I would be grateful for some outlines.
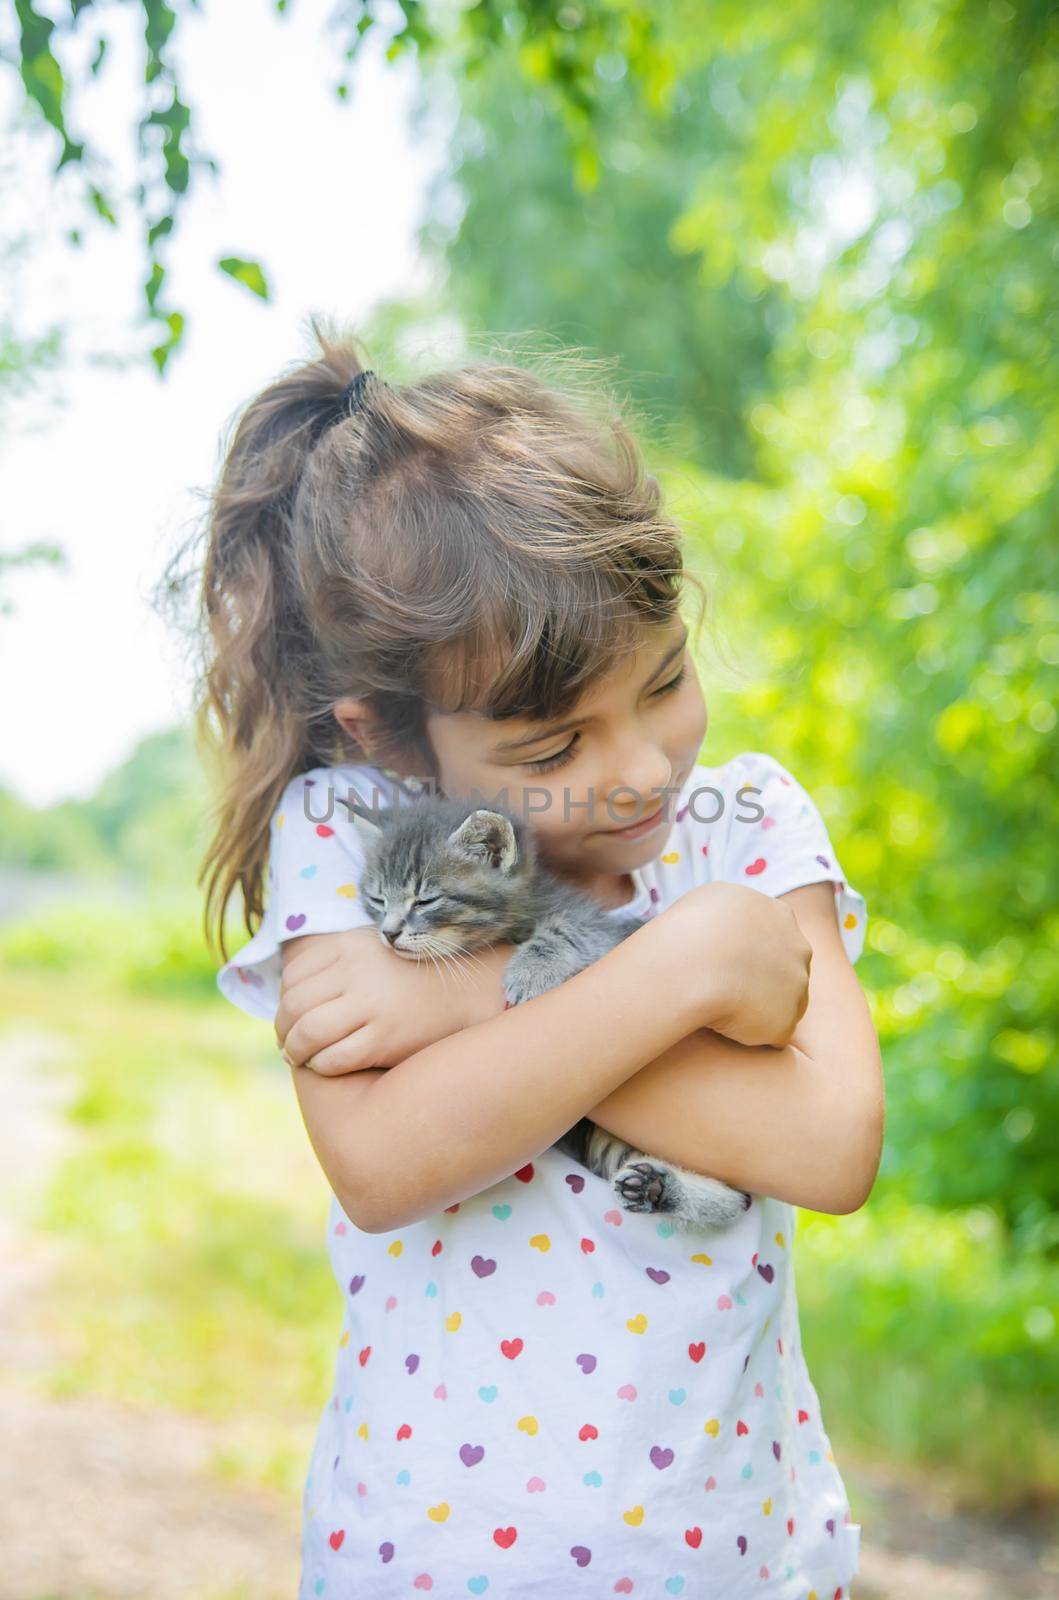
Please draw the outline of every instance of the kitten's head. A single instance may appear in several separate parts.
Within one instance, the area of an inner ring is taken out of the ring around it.
[[[377,826],[367,837],[366,859],[359,886],[362,902],[387,944],[403,957],[414,959],[433,957],[440,960],[504,938],[524,920],[535,857],[532,834],[521,820],[499,809],[474,809],[469,802],[429,795],[375,812],[360,811],[357,826],[373,818]]]

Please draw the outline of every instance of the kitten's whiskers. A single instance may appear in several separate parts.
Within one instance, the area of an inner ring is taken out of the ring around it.
[[[470,978],[469,967],[473,964],[485,970],[485,963],[471,951],[456,951],[444,941],[427,935],[423,937],[421,946],[426,956],[439,971],[443,968],[452,974],[453,978],[465,988],[469,985]]]

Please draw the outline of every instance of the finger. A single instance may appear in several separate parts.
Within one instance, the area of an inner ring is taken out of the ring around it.
[[[339,958],[342,948],[339,935],[302,935],[281,944],[281,957],[284,981],[297,981],[329,967]]]
[[[340,1076],[377,1066],[376,1051],[371,1042],[371,1029],[363,1028],[346,1038],[314,1054],[303,1064],[322,1076]]]
[[[305,1064],[311,1056],[344,1039],[364,1025],[361,1007],[347,996],[341,996],[307,1012],[295,1021],[286,1035],[283,1046],[285,1058],[291,1066]]]
[[[339,968],[334,964],[323,970],[290,983],[286,974],[281,985],[280,1000],[274,1017],[274,1026],[278,1043],[282,1046],[292,1025],[309,1010],[339,998],[344,992],[341,981]]]

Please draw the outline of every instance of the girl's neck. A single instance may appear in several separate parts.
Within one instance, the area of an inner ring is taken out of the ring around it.
[[[608,892],[617,897],[599,901],[608,909],[614,909],[627,904],[635,898],[637,893],[636,883],[631,874],[623,874],[616,880],[607,880],[612,887]]]
[[[614,876],[599,876],[589,879],[562,874],[564,880],[581,892],[589,895],[604,909],[609,910],[618,908],[627,904],[635,898],[637,891],[635,879],[629,874]]]

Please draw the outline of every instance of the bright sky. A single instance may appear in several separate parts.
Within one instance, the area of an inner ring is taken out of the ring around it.
[[[144,345],[137,326],[144,270],[137,222],[130,211],[118,230],[88,227],[83,251],[66,250],[49,188],[50,141],[21,135],[10,143],[17,170],[1,172],[0,240],[28,233],[32,253],[13,277],[16,326],[21,333],[59,320],[67,329],[72,358],[10,407],[0,423],[1,550],[14,550],[35,539],[54,540],[68,553],[68,569],[15,570],[3,584],[15,615],[0,619],[0,782],[34,805],[85,794],[147,734],[187,716],[190,686],[178,643],[148,606],[147,594],[183,530],[199,512],[195,493],[214,477],[220,430],[231,413],[287,363],[308,351],[306,318],[312,311],[357,320],[380,300],[423,292],[430,284],[415,241],[427,189],[445,149],[443,137],[416,133],[408,124],[416,68],[382,60],[383,41],[369,36],[348,103],[335,99],[339,50],[325,30],[331,0],[300,0],[282,21],[264,0],[259,6],[218,5],[182,24],[185,86],[198,118],[198,144],[222,162],[219,182],[204,176],[184,212],[170,260],[175,300],[190,313],[185,345],[161,383],[148,365],[101,366],[91,354],[131,353]],[[100,81],[76,109],[114,158],[128,161],[142,56],[131,27],[139,8],[112,7],[106,14],[119,39]],[[227,253],[261,259],[274,294],[267,305],[213,269],[215,259]],[[9,72],[0,81],[0,129],[18,104]]]

